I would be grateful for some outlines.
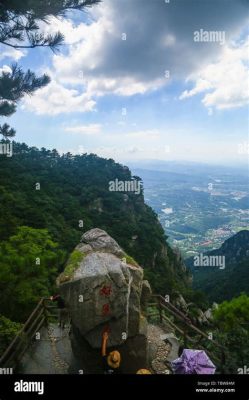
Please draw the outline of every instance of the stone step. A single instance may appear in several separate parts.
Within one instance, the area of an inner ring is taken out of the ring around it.
[[[167,333],[160,336],[161,340],[169,342],[171,346],[171,349],[167,357],[167,361],[170,362],[178,358],[178,354],[180,345],[179,339],[177,338],[173,332],[171,333]]]

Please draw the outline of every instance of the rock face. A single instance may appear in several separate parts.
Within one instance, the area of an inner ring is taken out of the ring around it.
[[[59,277],[60,287],[60,292],[64,298],[69,311],[72,322],[73,329],[94,349],[99,349],[101,345],[102,333],[105,329],[109,329],[109,339],[108,346],[112,347],[115,346],[123,345],[127,339],[141,334],[141,325],[144,333],[144,320],[141,324],[141,303],[142,301],[143,308],[150,289],[148,283],[143,281],[143,269],[136,262],[126,255],[114,239],[113,239],[104,231],[96,228],[85,233],[82,237],[81,242],[75,249],[73,253],[77,255],[77,262],[70,276],[66,281]],[[143,290],[143,299],[141,300],[142,288]]]
[[[146,311],[147,304],[152,294],[152,291],[149,282],[146,280],[145,279],[142,283],[141,300],[141,306],[142,310]]]
[[[177,293],[177,296],[174,302],[174,305],[180,310],[185,313],[189,312],[188,311],[188,306],[185,300],[181,294],[179,293]]]

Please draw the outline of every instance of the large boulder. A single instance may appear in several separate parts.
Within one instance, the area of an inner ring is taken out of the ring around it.
[[[68,308],[74,329],[88,342],[91,347],[96,349],[101,347],[102,331],[109,329],[109,346],[123,345],[126,339],[140,334],[141,322],[141,294],[143,286],[143,270],[132,258],[127,256],[114,239],[101,229],[92,229],[83,235],[80,243],[74,250],[64,271],[58,279],[60,290]],[[149,291],[148,283],[146,283],[147,291]]]
[[[149,283],[148,280],[144,280],[142,283],[141,300],[141,306],[143,311],[146,311],[147,306],[152,294],[152,291]]]

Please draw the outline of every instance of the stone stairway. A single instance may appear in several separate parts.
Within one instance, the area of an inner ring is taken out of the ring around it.
[[[177,358],[178,358],[179,344],[179,340],[175,337],[174,333],[170,332],[169,328],[162,324],[158,325],[149,324],[148,329],[148,336],[149,358],[149,363],[151,367],[151,372],[155,374],[171,374],[170,362]]]
[[[23,357],[18,369],[18,372],[24,374],[65,374],[69,373],[69,366],[72,365],[73,356],[69,336],[69,327],[67,327],[63,330],[54,323],[50,323],[47,327],[42,327],[38,335],[39,339],[35,339]]]

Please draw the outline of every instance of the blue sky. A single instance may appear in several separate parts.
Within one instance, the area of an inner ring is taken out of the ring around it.
[[[169,4],[162,0],[104,0],[102,4],[94,7],[86,14],[75,12],[60,20],[51,19],[51,24],[40,26],[46,32],[63,31],[66,43],[56,55],[45,48],[20,52],[0,47],[0,70],[10,65],[15,59],[25,70],[29,68],[39,73],[47,72],[51,77],[51,83],[30,98],[26,97],[19,106],[18,112],[7,121],[17,130],[16,140],[39,147],[56,148],[61,152],[70,151],[74,153],[92,152],[123,162],[151,159],[164,160],[181,160],[233,164],[248,163],[248,95],[249,91],[248,64],[248,28],[249,17],[244,0],[191,1],[171,0]],[[207,41],[194,42],[194,32],[206,31]],[[225,34],[225,42],[221,43],[221,34]],[[212,36],[212,32],[217,32],[217,36]]]

